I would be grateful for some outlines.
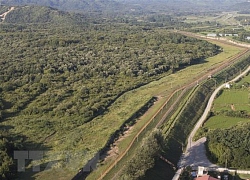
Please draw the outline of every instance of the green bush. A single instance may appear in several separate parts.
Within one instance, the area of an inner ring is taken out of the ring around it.
[[[237,168],[247,169],[250,168],[250,123],[243,123],[245,124],[238,125],[228,129],[217,129],[212,131],[208,133],[207,142],[207,148],[209,157],[212,162],[217,163],[222,166],[232,167]]]
[[[151,168],[155,165],[155,161],[159,156],[161,148],[162,138],[161,132],[158,130],[154,130],[153,132],[148,135],[148,137],[144,138],[142,143],[140,147],[137,148],[135,153],[132,158],[132,159],[127,162],[123,171],[121,179],[135,180],[144,176],[146,171]]]

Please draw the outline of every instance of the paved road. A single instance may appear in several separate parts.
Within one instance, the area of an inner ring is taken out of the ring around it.
[[[212,105],[217,93],[224,87],[225,87],[225,83],[224,83],[215,90],[211,96],[209,100],[206,108],[202,116],[199,120],[195,126],[188,139],[188,143],[186,148],[186,152],[181,157],[179,162],[178,165],[180,167],[173,178],[173,180],[178,180],[180,175],[180,171],[182,170],[182,167],[191,166],[195,166],[214,167],[218,167],[218,166],[209,162],[206,156],[205,147],[204,142],[205,144],[206,139],[205,137],[195,142],[192,141],[193,138],[198,129],[199,129],[206,119],[207,116],[212,106]],[[234,82],[246,74],[250,71],[250,65],[246,70],[232,80],[226,83],[228,83]]]
[[[218,168],[218,166],[214,164],[213,164],[207,159],[206,154],[205,146],[206,138],[204,137],[195,142],[193,142],[192,147],[188,148],[188,150],[186,151],[178,165],[181,167],[190,166],[196,167],[200,166],[209,167],[213,167]]]

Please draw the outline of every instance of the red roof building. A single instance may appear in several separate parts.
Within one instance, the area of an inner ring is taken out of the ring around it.
[[[197,180],[219,180],[215,178],[208,175],[204,175],[206,176],[199,177],[194,179]]]

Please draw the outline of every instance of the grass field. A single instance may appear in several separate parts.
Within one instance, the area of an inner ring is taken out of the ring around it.
[[[238,85],[236,86],[242,87],[242,85],[244,85],[246,83],[250,83],[250,74],[249,74],[246,76],[242,79],[240,79],[242,80],[235,84]]]
[[[61,125],[59,129],[43,128],[35,128],[31,131],[31,125],[40,126],[39,122],[44,122],[45,117],[30,116],[25,118],[21,116],[10,118],[1,124],[12,127],[11,131],[16,134],[22,134],[32,141],[38,141],[42,143],[46,150],[55,151],[53,152],[64,151],[72,152],[77,151],[84,151],[85,153],[76,157],[76,163],[82,165],[83,165],[100,149],[105,145],[112,133],[116,131],[121,125],[139,109],[153,96],[161,96],[161,99],[157,106],[163,103],[166,97],[176,88],[188,82],[192,81],[196,77],[207,72],[210,69],[236,54],[244,49],[234,47],[220,43],[216,43],[224,49],[223,52],[213,57],[209,58],[203,63],[191,66],[181,70],[171,75],[167,75],[159,80],[153,82],[134,90],[128,92],[119,97],[116,102],[111,105],[105,114],[96,118],[92,121],[76,128],[67,131],[67,122],[60,118]],[[78,172],[78,168],[68,171],[64,170],[52,171],[44,171],[33,175],[38,179],[48,180],[51,179],[70,179]],[[157,111],[157,107],[153,107],[150,112],[143,116],[139,122],[134,125],[131,135],[119,144],[119,153],[123,151],[126,147],[125,144],[128,144],[132,140],[139,128],[149,120],[152,115]],[[63,162],[59,161],[56,165],[56,167],[64,167]],[[20,179],[27,179],[24,173]],[[49,120],[53,122],[59,121],[56,119]],[[48,160],[42,163],[49,163],[52,160]],[[44,137],[44,133],[51,136]],[[74,117],[72,117],[70,121],[74,121]],[[37,121],[37,119],[41,119],[41,121]]]
[[[229,128],[238,124],[239,123],[250,122],[250,119],[242,118],[231,117],[221,116],[214,116],[210,118],[209,119],[205,124],[204,126],[205,128],[214,129],[218,129]]]
[[[249,175],[245,174],[247,175],[243,174],[241,174],[238,176],[242,179],[250,179],[250,173]]]
[[[249,91],[245,90],[229,89],[231,90],[224,90],[222,94],[216,99],[215,98],[213,109],[214,111],[225,110],[232,110],[232,106],[233,104],[234,108],[235,111],[240,110],[245,110],[249,112],[250,112],[250,107],[249,98]]]
[[[246,111],[250,114],[250,95],[249,97],[250,92],[249,88],[245,87],[246,88],[234,89],[235,88],[229,89],[224,89],[222,93],[219,97],[215,99],[212,109],[213,112],[219,112],[223,110],[234,111],[242,111],[242,110]],[[244,118],[234,117],[230,117],[218,114],[218,115],[212,117],[208,119],[204,125],[205,128],[210,129],[225,128],[229,128],[238,124],[239,123],[250,122],[250,119]],[[250,75],[249,75],[243,78],[238,82],[233,85],[233,87],[240,87],[246,82],[250,82]]]

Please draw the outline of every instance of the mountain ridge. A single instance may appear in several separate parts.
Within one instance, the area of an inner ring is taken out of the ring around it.
[[[4,22],[7,23],[21,24],[40,23],[44,23],[63,24],[77,24],[79,17],[76,21],[75,17],[77,14],[67,12],[56,9],[51,7],[41,6],[37,6],[31,5],[33,6],[18,6],[12,7],[13,9],[6,16]],[[3,10],[7,8],[6,6],[2,6],[0,9],[4,9]],[[84,18],[81,14],[81,20],[84,20]]]
[[[64,0],[60,1],[56,0],[43,0],[39,1],[35,0],[0,0],[0,4],[3,5],[14,5],[18,6],[29,5],[42,6],[46,6],[54,8],[65,11],[78,11],[93,12],[97,11],[114,10],[119,6],[120,9],[120,3],[112,0],[82,0],[84,1],[78,0]]]
[[[179,11],[186,10],[184,11],[201,10],[206,10],[211,9],[209,10],[223,9],[234,6],[235,4],[247,2],[247,0],[59,0],[39,0],[41,1],[33,0],[0,0],[0,4],[5,5],[29,5],[48,6],[62,10],[67,11],[74,11],[86,13],[87,12],[109,12],[118,13],[122,11],[127,11],[135,8],[136,9],[138,8],[144,10],[151,10],[158,11],[156,10],[166,11],[170,10],[174,8],[175,11]]]

